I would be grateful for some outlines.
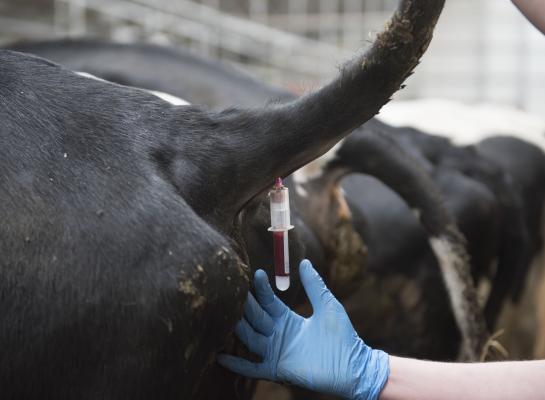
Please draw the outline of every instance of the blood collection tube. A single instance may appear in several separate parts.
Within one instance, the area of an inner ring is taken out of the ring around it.
[[[289,189],[282,184],[282,178],[277,178],[273,187],[269,193],[270,203],[271,225],[269,229],[273,234],[274,265],[276,286],[279,290],[284,291],[288,289],[290,284],[289,272],[289,258],[288,231],[294,227],[290,223]]]

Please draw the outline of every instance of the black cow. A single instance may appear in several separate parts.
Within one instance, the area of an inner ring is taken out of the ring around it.
[[[318,180],[317,190],[310,199],[319,198],[307,220],[311,223],[320,210],[336,207],[325,207],[331,186],[339,176],[339,168],[354,172],[366,172],[390,184],[411,204],[411,196],[419,193],[415,186],[403,189],[403,182],[419,182],[418,178],[390,180],[399,171],[411,171],[411,165],[390,165],[388,159],[399,164],[400,156],[391,155],[388,146],[393,146],[385,136],[393,135],[392,139],[402,145],[434,179],[445,195],[448,209],[452,210],[468,241],[475,280],[490,273],[490,265],[497,260],[497,269],[486,309],[489,327],[493,327],[500,308],[509,291],[515,300],[520,293],[526,270],[537,250],[540,238],[539,216],[542,212],[543,194],[543,154],[536,147],[515,138],[495,138],[484,140],[474,148],[454,148],[448,140],[430,136],[411,128],[397,128],[375,121],[365,124],[362,135],[354,134],[325,178]],[[50,57],[73,68],[92,72],[104,78],[157,90],[170,88],[173,93],[191,100],[216,106],[242,102],[246,104],[264,103],[268,98],[288,99],[289,94],[256,82],[234,70],[180,51],[143,45],[121,45],[88,41],[62,41],[18,45],[17,48]],[[413,270],[421,270],[419,279],[423,286],[441,287],[433,268],[417,266],[435,264],[434,258],[426,243],[425,234],[402,201],[379,182],[361,176],[351,175],[343,181],[356,229],[369,248],[368,266],[371,271],[389,272]],[[430,328],[421,322],[413,325],[420,337],[419,344],[411,338],[409,345],[405,336],[392,338],[383,332],[364,332],[371,341],[400,353],[436,358],[452,357],[456,349],[425,335],[442,326],[440,337],[454,336],[445,343],[455,343],[457,334],[450,334],[451,318],[444,313],[443,295],[425,303],[434,304],[437,311],[430,317],[422,319],[435,322]],[[356,249],[360,243],[352,234],[340,242],[331,234],[336,224],[345,225],[342,215],[325,222],[315,230],[327,247],[333,247],[333,262],[337,258],[360,265],[362,256]],[[265,234],[255,257],[263,264],[269,264],[267,238]],[[318,254],[315,237],[306,228],[302,219],[298,221],[312,247],[311,256]],[[193,74],[197,69],[196,78],[191,85],[201,84],[198,89],[185,85],[178,75]],[[510,152],[505,143],[518,147],[519,153]],[[308,209],[308,198],[301,200],[301,210]],[[382,158],[374,166],[368,154]],[[416,114],[420,121],[430,121],[429,116]],[[433,111],[438,102],[424,105]],[[375,304],[361,299],[353,304]],[[506,164],[512,154],[524,154],[528,157],[515,156]],[[161,70],[161,74],[152,76],[149,71]],[[262,224],[256,224],[257,232],[262,232]],[[362,312],[362,319],[368,318],[369,312]],[[456,104],[450,105],[447,110],[457,109]],[[471,121],[478,122],[474,115],[469,115]],[[476,133],[474,143],[483,134]],[[503,143],[497,152],[495,143]],[[433,206],[424,204],[425,212]],[[355,145],[359,136],[362,145]],[[445,221],[433,217],[432,221]],[[530,138],[529,131],[522,131]]]
[[[43,59],[6,50],[0,52],[1,168],[0,250],[1,259],[0,382],[3,398],[179,398],[202,397],[202,391],[212,389],[210,370],[216,352],[227,344],[226,337],[240,316],[248,285],[248,271],[238,212],[278,176],[285,176],[329,149],[341,138],[377,113],[416,65],[428,43],[444,2],[439,0],[401,1],[399,9],[369,51],[346,65],[337,79],[316,92],[291,102],[252,109],[233,108],[217,112],[198,107],[175,107],[144,91],[85,78]],[[224,390],[220,396],[233,398]]]
[[[336,190],[330,190],[346,172],[365,172],[378,177],[399,192],[412,207],[420,210],[429,235],[452,237],[462,247],[445,212],[438,203],[440,199],[429,180],[400,149],[395,150],[396,142],[388,136],[390,128],[374,120],[352,136],[347,145],[342,146],[340,161],[313,186],[313,195],[308,198],[295,196],[294,202],[305,215],[304,220],[299,220],[299,227],[306,228],[305,219],[314,231],[305,230],[305,243],[311,243],[310,255],[314,260],[318,250],[313,232],[319,237],[326,251],[330,282],[335,288],[338,295],[346,291],[346,284],[361,282],[352,278],[362,272],[362,243],[358,235],[353,233],[352,223],[342,216],[324,214],[323,210],[342,211],[343,206],[337,207],[337,200],[343,203],[342,196],[330,196]],[[122,83],[142,86],[155,90],[165,90],[168,86],[174,94],[185,97],[192,101],[224,105],[232,89],[232,81],[239,85],[247,81],[229,101],[244,101],[247,105],[266,101],[266,97],[287,99],[290,95],[257,83],[237,72],[182,52],[169,49],[138,45],[131,46],[100,43],[88,41],[18,44],[17,49],[37,53],[80,70],[84,70],[108,79],[115,79]],[[432,296],[424,293],[422,305],[435,304],[435,309],[419,322],[420,340],[393,337],[383,331],[370,337],[372,341],[398,352],[422,357],[453,358],[457,351],[458,336],[450,313],[445,311],[445,292],[434,290]],[[270,239],[252,211],[249,223],[242,226],[256,226],[244,236],[251,239],[250,259],[254,265],[270,265]],[[406,237],[401,236],[395,247],[385,235],[370,245],[370,257],[373,261],[383,249],[390,254],[406,254],[398,249],[403,243],[416,244],[413,251],[420,253],[428,248],[419,244],[422,237],[417,234]],[[197,80],[207,72],[212,78],[212,84],[201,82],[205,89],[195,90],[181,82],[177,75],[192,74],[195,68],[199,69]],[[442,288],[437,268],[428,268],[426,273],[431,275],[424,283],[435,280],[433,287]],[[380,229],[380,222],[370,230],[366,224],[358,223],[359,233],[368,239],[369,233]],[[261,202],[255,201],[255,208],[261,208],[265,222],[269,218]],[[425,257],[427,265],[435,261],[432,255]],[[440,343],[437,337],[451,337]],[[404,266],[398,270],[405,271],[413,269]],[[147,71],[162,71],[151,76]],[[326,220],[320,223],[319,215],[325,216]],[[256,236],[261,236],[262,241],[255,241]],[[247,96],[240,97],[246,89]],[[467,195],[467,190],[457,195]],[[426,322],[433,324],[427,328]]]

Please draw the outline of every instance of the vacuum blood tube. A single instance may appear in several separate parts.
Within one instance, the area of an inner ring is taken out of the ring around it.
[[[269,193],[270,203],[271,225],[269,229],[273,234],[274,265],[276,286],[279,290],[284,291],[288,289],[290,284],[289,271],[289,258],[288,231],[293,228],[290,221],[289,190],[283,184],[281,178],[277,178],[273,187]]]

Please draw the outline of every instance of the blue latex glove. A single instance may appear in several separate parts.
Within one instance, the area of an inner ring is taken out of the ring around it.
[[[249,293],[243,318],[238,324],[235,331],[240,340],[253,352],[262,357],[262,363],[252,363],[247,360],[227,355],[218,355],[218,362],[225,367],[237,373],[253,378],[287,382],[319,392],[332,394],[352,399],[376,400],[388,379],[389,371],[388,355],[382,351],[370,349],[357,335],[343,307],[332,294],[308,260],[303,260],[299,268],[301,280],[313,308],[313,315],[309,318],[304,318],[290,310],[282,301],[275,296],[270,286],[267,275],[263,270],[256,271],[254,281],[257,300]]]

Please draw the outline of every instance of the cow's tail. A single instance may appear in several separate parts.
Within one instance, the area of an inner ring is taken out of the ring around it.
[[[428,235],[430,245],[438,261],[451,303],[454,315],[462,337],[462,358],[470,360],[478,360],[482,358],[482,351],[489,338],[483,314],[477,298],[477,294],[471,273],[468,253],[465,239],[457,227],[453,218],[445,208],[441,193],[429,175],[420,167],[418,162],[410,156],[392,139],[383,132],[371,129],[363,129],[356,132],[344,141],[326,168],[340,170],[346,173],[363,173],[376,177],[402,197],[420,221]]]
[[[216,133],[212,138],[202,134],[191,146],[193,164],[207,173],[196,184],[205,191],[203,183],[212,172],[215,177],[215,192],[221,191],[223,195],[217,199],[210,195],[205,204],[199,204],[197,208],[205,207],[202,214],[234,215],[257,194],[267,189],[278,176],[285,177],[326,152],[340,140],[376,114],[399,88],[416,66],[430,43],[434,28],[444,5],[444,0],[401,0],[396,11],[369,49],[343,66],[338,76],[328,84],[316,91],[289,102],[251,109],[230,109],[210,114],[210,130]],[[199,142],[206,143],[213,141],[218,149],[217,157],[212,167],[209,160],[201,156],[198,148]],[[227,208],[232,209],[233,213],[225,212]]]

